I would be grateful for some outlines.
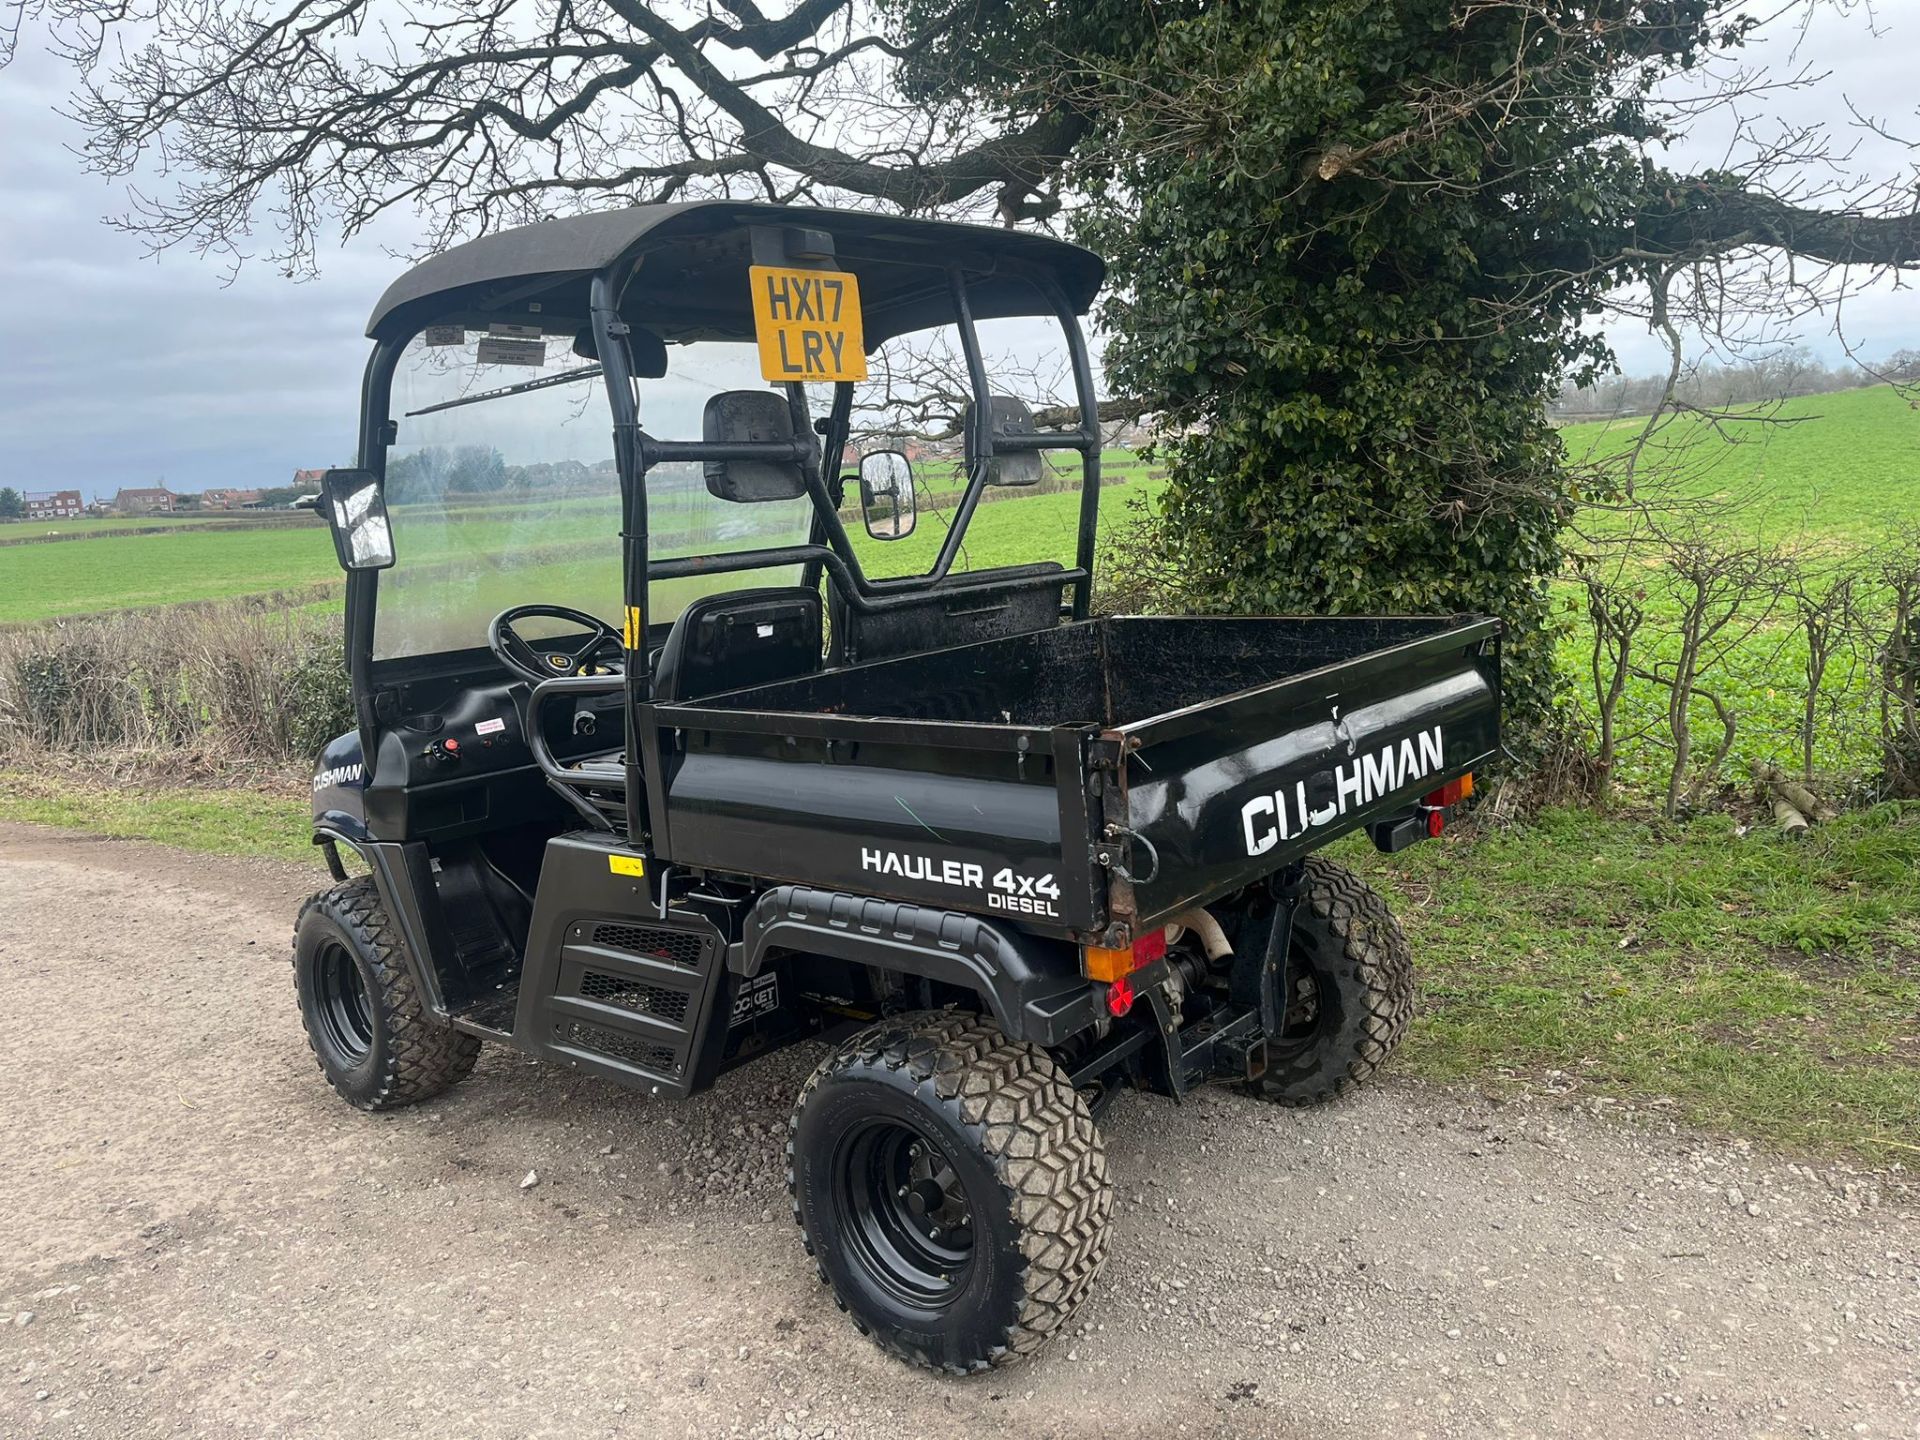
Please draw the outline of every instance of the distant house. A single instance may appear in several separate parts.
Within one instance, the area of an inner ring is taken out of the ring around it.
[[[113,509],[123,515],[144,515],[173,512],[176,508],[177,497],[164,487],[154,488],[120,489],[112,502]]]
[[[202,508],[230,510],[258,504],[262,493],[260,489],[221,488],[210,488],[203,492],[201,499]]]
[[[24,515],[27,520],[40,520],[75,517],[83,513],[85,506],[79,490],[61,490],[50,492],[27,492],[24,496]]]
[[[326,469],[295,469],[292,485],[295,489],[318,491],[322,488]]]

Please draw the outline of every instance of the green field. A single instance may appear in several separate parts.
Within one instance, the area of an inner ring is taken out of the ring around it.
[[[192,528],[162,535],[91,539],[0,547],[0,624],[100,613],[120,609],[245,596],[293,589],[342,578],[325,527],[316,525],[290,529],[224,531],[216,528]]]
[[[1671,491],[1677,499],[1716,500],[1740,508],[1740,527],[1773,543],[1791,545],[1801,541],[1831,549],[1869,546],[1920,529],[1920,415],[1908,399],[1887,385],[1799,398],[1753,411],[1749,417],[1715,423],[1687,414],[1668,420],[1641,465],[1650,469],[1642,478],[1659,484],[1663,472],[1673,472]],[[1569,426],[1561,432],[1570,456],[1578,462],[1620,455],[1637,439],[1646,422],[1637,418]]]
[[[70,532],[100,537],[0,547],[0,625],[134,608],[278,593],[342,580],[328,535],[321,524],[242,529],[176,520],[168,533],[113,536],[112,531],[154,523],[135,520],[68,521]],[[477,505],[417,518],[395,508],[396,543],[407,568],[445,567],[490,616],[501,583],[566,604],[615,605],[618,596],[598,594],[611,570],[617,571],[618,505],[612,496],[591,496],[544,505]],[[975,514],[962,563],[965,569],[1072,557],[1077,525],[1078,493],[1032,494],[1001,490]],[[883,544],[855,534],[862,558],[876,576],[914,573],[932,564],[956,501],[950,467],[929,470],[926,505],[914,536]],[[743,547],[749,542],[686,531],[687,516],[667,497],[654,506],[651,522],[658,555]],[[1112,470],[1129,481],[1103,490],[1103,524],[1125,519],[1124,498],[1152,484],[1132,455],[1115,451]],[[680,592],[713,587],[682,583]],[[541,572],[529,590],[528,569]],[[537,548],[521,543],[537,533]],[[508,580],[501,561],[517,573]]]
[[[1732,421],[1684,415],[1668,419],[1642,456],[1638,492],[1725,547],[1763,547],[1777,555],[1765,571],[1775,582],[1800,569],[1820,583],[1840,570],[1861,568],[1876,548],[1911,544],[1920,534],[1920,413],[1892,387],[1877,387],[1793,399]],[[1724,778],[1742,781],[1753,761],[1771,761],[1796,770],[1807,647],[1789,600],[1750,600],[1726,632],[1743,637],[1704,682],[1733,710],[1738,731]],[[1817,732],[1814,768],[1825,776],[1855,776],[1877,765],[1871,632],[1886,601],[1878,586],[1863,582],[1858,592],[1862,623],[1829,670]],[[1637,679],[1628,686],[1619,717],[1623,732],[1643,737],[1623,750],[1618,776],[1629,795],[1654,789],[1669,758],[1661,737],[1666,691]],[[1624,567],[1609,567],[1641,584],[1649,619],[1640,636],[1645,659],[1666,663],[1673,659],[1679,609],[1657,545],[1635,539]],[[1557,586],[1560,667],[1591,712],[1591,631],[1578,585]],[[1562,433],[1574,461],[1615,459],[1636,442],[1646,422],[1629,419],[1570,427]],[[1618,509],[1590,511],[1577,527],[1604,546],[1634,521]],[[1691,715],[1698,743],[1710,751],[1721,732],[1710,704],[1697,700]]]
[[[215,510],[141,516],[88,516],[36,522],[21,522],[16,526],[0,527],[0,547],[13,540],[50,536],[87,537],[161,528],[170,532],[200,529],[305,528],[317,523],[312,516],[294,516],[279,512],[225,511]]]

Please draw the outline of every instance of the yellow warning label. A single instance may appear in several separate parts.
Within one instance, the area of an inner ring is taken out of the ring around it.
[[[750,267],[753,315],[763,376],[770,381],[855,381],[867,378],[860,300],[856,276],[848,272],[757,266]]]
[[[645,877],[644,857],[613,854],[608,857],[610,871],[615,874],[637,877]]]
[[[644,643],[642,613],[639,607],[627,606],[625,612],[624,639],[625,649],[630,652],[636,652],[642,649]]]

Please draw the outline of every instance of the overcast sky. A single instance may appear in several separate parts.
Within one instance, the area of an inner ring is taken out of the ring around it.
[[[320,279],[295,284],[258,265],[230,280],[222,264],[184,253],[148,258],[137,240],[110,229],[102,218],[125,207],[124,190],[85,174],[69,147],[79,142],[75,127],[55,113],[71,83],[71,73],[35,49],[30,35],[15,63],[0,75],[0,439],[0,484],[35,490],[75,485],[93,495],[162,481],[177,490],[286,483],[294,470],[352,461],[358,384],[367,346],[360,333],[371,304],[402,265],[389,251],[408,236],[395,230],[322,255]],[[1781,96],[1767,106],[1793,120],[1832,122],[1844,143],[1861,142],[1851,168],[1885,177],[1905,172],[1912,162],[1899,148],[1851,129],[1842,95],[1907,135],[1919,131],[1912,71],[1920,45],[1920,0],[1880,0],[1870,25],[1866,11],[1823,15],[1804,42],[1791,32],[1772,37],[1760,55],[1784,65],[1797,42],[1799,62],[1831,77],[1816,93]],[[1920,341],[1920,290],[1886,288],[1845,313],[1846,337],[1870,358]],[[1639,372],[1661,364],[1658,348],[1635,326],[1616,326],[1609,334],[1628,369]],[[1833,362],[1845,358],[1829,319],[1803,322],[1798,336]],[[1694,149],[1700,159],[1718,159],[1718,142],[1704,134]]]

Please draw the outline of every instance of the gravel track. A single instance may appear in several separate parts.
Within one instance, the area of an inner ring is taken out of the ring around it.
[[[814,1278],[787,1213],[779,1148],[789,1103],[821,1050],[798,1046],[675,1106],[489,1047],[472,1079],[429,1106],[375,1118],[348,1109],[320,1081],[296,1019],[287,956],[291,919],[318,872],[0,825],[0,1189],[0,1436],[1123,1436],[1421,1437],[1426,1436],[1920,1436],[1920,1195],[1893,1176],[1814,1167],[1671,1127],[1657,1107],[1598,1115],[1575,1094],[1505,1101],[1390,1077],[1349,1103],[1297,1113],[1214,1092],[1184,1106],[1123,1096],[1106,1121],[1119,1198],[1110,1264],[1073,1333],[1021,1368],[960,1382],[912,1372],[858,1338]]]

